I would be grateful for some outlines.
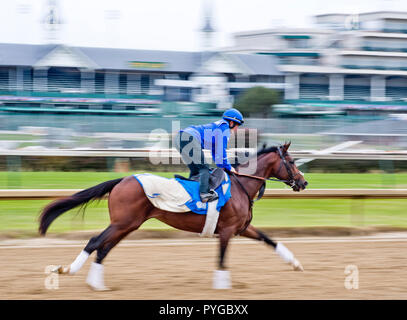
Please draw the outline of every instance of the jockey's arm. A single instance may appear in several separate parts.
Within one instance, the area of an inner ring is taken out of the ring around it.
[[[224,133],[219,130],[215,136],[214,138],[215,142],[214,154],[212,154],[215,163],[217,167],[223,168],[231,172],[232,168],[232,167],[228,159],[226,151],[229,139],[230,133],[226,132]]]

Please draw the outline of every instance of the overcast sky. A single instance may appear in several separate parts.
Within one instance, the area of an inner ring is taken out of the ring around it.
[[[58,0],[60,14],[64,22],[60,35],[62,42],[69,45],[147,49],[180,50],[192,51],[201,49],[198,33],[203,23],[203,0]],[[327,13],[352,13],[382,10],[407,11],[407,1],[393,0],[228,0],[206,0],[212,4],[213,26],[216,30],[216,46],[221,47],[233,45],[232,33],[242,31],[261,29],[279,26],[296,27],[312,26],[312,15]],[[46,43],[46,31],[41,23],[45,16],[47,0],[0,0],[0,42],[25,43]]]

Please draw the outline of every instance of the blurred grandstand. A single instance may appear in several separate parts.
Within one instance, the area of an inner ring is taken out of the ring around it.
[[[234,37],[236,46],[226,49],[230,52],[270,55],[279,58],[279,68],[285,75],[285,100],[294,104],[311,105],[324,102],[326,107],[337,107],[351,112],[360,111],[407,112],[407,34],[407,12],[391,12],[384,11],[356,14],[327,14],[315,16],[315,28],[280,28],[236,33]]]
[[[399,114],[407,113],[407,12],[386,12],[382,11],[355,15],[341,14],[317,15],[315,28],[300,29],[286,28],[241,32],[234,36],[236,46],[215,50],[210,14],[206,15],[200,33],[203,45],[201,52],[186,52],[80,47],[69,46],[53,40],[43,45],[13,44],[0,44],[0,148],[5,149],[46,147],[51,148],[138,148],[148,146],[148,133],[157,128],[172,132],[172,120],[180,120],[180,127],[211,120],[233,105],[237,97],[250,87],[261,86],[280,91],[284,99],[271,109],[273,118],[265,119],[249,119],[246,125],[259,129],[260,141],[277,142],[292,138],[296,149],[316,149],[350,140],[362,140],[357,149],[401,149],[407,146],[407,128],[405,118]],[[58,19],[47,19],[47,24],[58,25]]]

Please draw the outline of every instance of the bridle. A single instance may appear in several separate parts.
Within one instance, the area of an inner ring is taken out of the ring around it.
[[[276,176],[280,172],[284,164],[284,166],[288,175],[288,180],[279,179],[273,178],[267,178],[251,175],[240,173],[234,173],[234,175],[242,176],[255,179],[262,180],[263,183],[259,190],[257,198],[254,200],[251,199],[246,189],[240,181],[236,177],[236,180],[240,186],[246,194],[249,200],[250,204],[250,209],[255,201],[260,200],[264,194],[266,185],[266,181],[274,181],[283,182],[293,188],[296,184],[296,180],[295,180],[298,175],[303,175],[300,170],[294,176],[290,166],[285,158],[287,154],[282,152],[282,146],[278,146],[277,151],[281,160],[280,165],[276,173]]]
[[[289,166],[285,157],[286,155],[283,154],[281,145],[279,146],[277,150],[282,161],[280,163],[279,169],[278,169],[276,174],[278,174],[280,171],[283,165],[285,166],[288,176],[289,179],[287,180],[282,180],[276,179],[278,180],[271,180],[274,181],[280,181],[285,183],[291,187],[293,188],[296,184],[296,177],[299,175],[303,175],[300,170],[294,176],[293,174],[290,166]],[[270,180],[272,179],[268,179],[266,180]]]
[[[296,183],[295,182],[296,177],[299,175],[303,175],[300,171],[294,175],[293,176],[292,170],[284,157],[288,154],[282,152],[282,148],[280,145],[277,149],[279,155],[281,160],[280,165],[276,173],[276,175],[281,171],[283,164],[286,170],[287,170],[288,178],[287,180],[272,178],[267,178],[251,175],[241,173],[237,173],[237,175],[256,179],[266,181],[266,180],[270,181],[274,181],[283,182],[292,187],[294,187]]]

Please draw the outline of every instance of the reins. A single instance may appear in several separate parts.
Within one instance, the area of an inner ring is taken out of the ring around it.
[[[286,169],[290,180],[284,180],[280,179],[270,178],[261,177],[253,175],[245,174],[237,172],[233,172],[233,176],[235,176],[236,180],[249,199],[249,209],[251,209],[253,205],[254,202],[260,200],[263,196],[265,191],[266,185],[266,181],[274,181],[283,182],[292,186],[295,184],[295,176],[293,176],[291,169],[287,163],[285,158],[282,152],[280,146],[277,150],[279,155],[281,159],[281,163],[278,172],[280,171],[283,165]],[[264,181],[263,182],[263,183],[259,190],[257,197],[255,200],[251,199],[246,189],[240,181],[236,176],[240,176],[255,179]]]
[[[241,176],[255,179],[262,180],[265,182],[268,180],[269,181],[288,182],[291,182],[288,180],[283,180],[271,178],[267,178],[251,175],[241,173],[237,172],[235,174],[239,176]]]

